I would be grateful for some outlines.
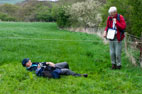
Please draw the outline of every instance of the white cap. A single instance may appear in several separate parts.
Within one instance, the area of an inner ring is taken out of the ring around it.
[[[109,14],[118,10],[117,9],[114,5],[113,7],[110,7],[108,11]]]

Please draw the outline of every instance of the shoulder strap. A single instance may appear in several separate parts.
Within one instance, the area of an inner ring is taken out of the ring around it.
[[[109,21],[111,21],[112,20],[110,16],[109,17]]]
[[[117,15],[117,20],[120,21],[120,14]]]

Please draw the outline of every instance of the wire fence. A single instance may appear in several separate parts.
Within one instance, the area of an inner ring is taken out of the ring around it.
[[[133,35],[126,33],[125,32],[126,37],[123,43],[124,45],[122,46],[124,46],[122,50],[124,50],[127,56],[132,64],[136,65],[134,66],[140,65],[142,68],[142,35],[141,33],[141,37],[137,37]],[[107,40],[103,38],[103,32],[105,28],[103,27],[98,27],[96,28],[84,28],[86,29],[82,28],[76,29],[77,28],[67,29],[70,31],[83,32],[91,34],[95,34],[102,38],[103,39],[105,44],[109,43],[108,42]]]
[[[129,34],[126,32],[125,35],[126,36],[123,43],[124,43],[124,49],[121,50],[125,50],[125,52],[130,61],[130,63],[131,61],[133,65],[137,66],[138,65],[142,67],[142,34],[141,32],[141,37],[137,37],[133,35]],[[90,31],[96,34],[102,38],[105,39],[102,37],[104,28],[100,27],[98,28],[96,29],[98,30],[91,28],[91,31],[89,28],[88,31]],[[104,43],[108,43],[108,41],[104,40]]]
[[[137,37],[127,33],[124,35],[126,36],[124,42],[123,41],[124,45],[122,46],[124,46],[122,50],[125,51],[126,54],[129,59],[132,63],[133,65],[138,66],[138,65],[142,67],[142,35],[141,33],[141,37]],[[95,40],[74,40],[58,39],[48,39],[38,38],[34,38],[30,37],[32,38],[18,37],[0,37],[0,40],[10,39],[11,40],[35,40],[50,41],[59,41],[70,42],[74,41],[79,42],[85,42],[85,41],[89,42],[93,42],[98,43],[103,42],[103,41],[99,40],[101,41]],[[100,31],[94,33],[96,34],[101,37],[102,37],[103,33],[102,35],[103,32],[98,32]],[[104,40],[104,42],[105,43],[107,42],[108,44],[108,41]],[[94,31],[96,31],[95,29]]]
[[[137,37],[127,33],[125,34],[126,36],[124,41],[125,47],[125,51],[126,55],[130,58],[129,59],[132,63],[133,64],[136,66],[138,65],[142,67],[142,35],[141,33],[141,37]]]

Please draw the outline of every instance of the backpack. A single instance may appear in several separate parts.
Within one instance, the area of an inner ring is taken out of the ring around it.
[[[49,66],[50,65],[45,65],[47,66],[43,69],[42,74],[42,76],[45,77],[57,79],[60,78],[61,69],[54,68]]]
[[[51,72],[52,71],[44,70],[42,72],[42,76],[45,77],[57,79],[60,78],[60,74],[61,70],[59,69],[55,69],[55,70]]]

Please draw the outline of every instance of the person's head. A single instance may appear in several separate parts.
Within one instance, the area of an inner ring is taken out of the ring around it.
[[[25,67],[30,67],[32,64],[31,60],[29,58],[25,58],[24,60],[23,58],[22,65]]]
[[[110,7],[108,11],[108,13],[109,13],[111,17],[115,17],[115,16],[117,13],[117,9],[114,5],[113,7]]]

